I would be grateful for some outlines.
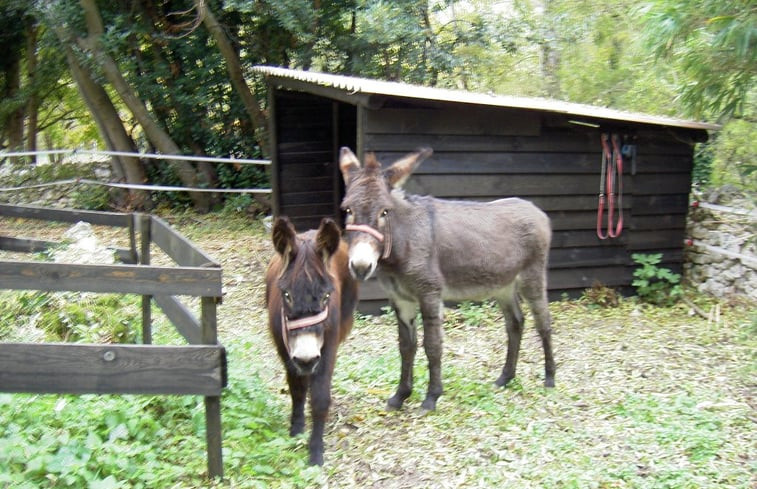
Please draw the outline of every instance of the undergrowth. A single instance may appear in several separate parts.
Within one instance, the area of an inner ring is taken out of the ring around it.
[[[137,339],[141,318],[140,314],[141,300],[138,296],[132,296],[112,294],[90,294],[26,291],[20,292],[0,291],[0,341],[18,341],[24,338],[40,338],[48,342],[57,342],[62,341],[96,343],[134,343]]]
[[[682,295],[682,289],[680,285],[681,276],[664,267],[659,266],[662,261],[662,253],[653,254],[633,254],[632,258],[639,267],[634,271],[632,284],[636,289],[637,293],[641,300],[655,305],[668,306],[675,304]]]

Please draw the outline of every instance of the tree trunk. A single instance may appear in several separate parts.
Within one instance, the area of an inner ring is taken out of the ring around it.
[[[62,39],[67,61],[76,84],[95,121],[101,135],[109,150],[123,152],[135,152],[135,145],[127,133],[115,107],[103,87],[94,81],[91,75],[78,61],[67,43]],[[138,158],[123,156],[112,156],[112,168],[117,179],[124,180],[128,183],[144,184],[147,179],[143,166]],[[119,203],[124,206],[148,210],[152,208],[152,202],[148,192],[140,190],[129,190],[129,201]]]
[[[31,88],[26,110],[27,120],[26,151],[33,152],[37,150],[38,112],[39,101],[36,84],[37,80],[37,42],[38,26],[32,21],[27,32],[26,54],[27,62],[27,71],[28,83]],[[37,160],[36,155],[31,155],[31,162],[35,164]]]
[[[125,80],[116,63],[110,56],[101,49],[100,38],[103,32],[102,20],[94,0],[79,0],[84,11],[89,37],[85,40],[79,39],[79,45],[93,54],[100,64],[105,76],[144,130],[145,135],[160,152],[171,155],[177,155],[181,153],[180,149],[166,131],[157,123],[135,91]],[[173,167],[184,187],[198,187],[197,174],[193,165],[187,161],[177,160],[170,160],[169,164]],[[207,212],[209,208],[209,199],[207,194],[200,192],[188,192],[195,208],[201,212]]]
[[[24,121],[23,107],[20,106],[9,114],[6,120],[6,127],[8,142],[8,149],[11,151],[19,151],[23,150],[23,119]],[[4,97],[11,99],[16,98],[20,96],[21,82],[21,65],[20,54],[15,56],[12,52],[10,56],[14,57],[5,74],[7,76]],[[19,161],[15,158],[11,158],[11,161]]]
[[[542,22],[544,26],[540,48],[541,48],[540,59],[542,78],[544,82],[545,96],[552,98],[559,98],[561,90],[558,70],[559,71],[561,60],[561,54],[557,45],[557,34],[555,29],[557,20],[554,11],[553,0],[544,0],[544,11],[542,17]]]
[[[261,110],[256,99],[246,83],[239,58],[230,41],[205,0],[195,0],[195,4],[204,24],[215,40],[221,53],[225,60],[228,72],[233,86],[241,98],[255,133],[254,136],[265,157],[270,154],[268,144],[266,119]]]

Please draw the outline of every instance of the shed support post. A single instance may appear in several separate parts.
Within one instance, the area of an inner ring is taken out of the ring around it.
[[[151,217],[148,215],[139,215],[140,223],[140,258],[139,263],[142,265],[150,265],[151,226]],[[142,309],[142,336],[144,344],[152,344],[151,313],[151,307],[152,295],[143,295],[141,307]]]
[[[216,396],[205,396],[206,437],[208,464],[208,474],[210,478],[223,478],[222,441],[221,410],[221,396]],[[216,297],[201,297],[201,312],[202,340],[203,344],[217,344]]]

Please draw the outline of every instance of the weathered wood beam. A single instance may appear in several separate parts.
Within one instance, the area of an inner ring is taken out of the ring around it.
[[[202,344],[202,332],[199,320],[195,317],[189,309],[175,297],[164,295],[154,295],[152,298],[162,311],[175,327],[180,334],[184,337],[189,344]]]
[[[0,344],[0,391],[7,392],[93,394],[162,394],[219,396],[225,384],[225,352],[222,346],[214,345],[180,346],[48,344]]]
[[[184,295],[220,297],[222,295],[221,268],[181,267],[165,267],[134,265],[96,265],[0,261],[0,288],[8,289],[60,291],[74,291],[108,293],[131,293],[143,295]]]
[[[177,232],[164,221],[157,217],[151,216],[151,239],[156,244],[179,265],[185,267],[220,267],[220,265],[212,258],[197,248],[187,239]]]
[[[121,227],[129,227],[132,218],[131,214],[109,212],[89,211],[65,209],[56,209],[44,207],[20,205],[0,204],[0,215],[10,217],[55,221],[66,222],[77,222],[82,221],[97,225]]]

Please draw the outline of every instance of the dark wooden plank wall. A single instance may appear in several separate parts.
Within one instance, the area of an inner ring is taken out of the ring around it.
[[[435,155],[420,165],[406,185],[408,192],[433,195],[442,198],[488,200],[510,196],[518,196],[532,201],[550,215],[554,232],[550,263],[549,287],[553,298],[566,292],[574,296],[596,283],[628,289],[632,280],[633,265],[630,255],[636,252],[664,252],[666,266],[680,271],[682,259],[682,243],[691,177],[692,150],[690,145],[672,137],[664,130],[643,130],[637,127],[614,127],[612,131],[634,137],[638,152],[633,169],[628,159],[624,169],[624,211],[625,231],[619,239],[599,240],[595,232],[600,163],[600,133],[604,130],[571,124],[551,118],[546,124],[536,112],[468,108],[464,109],[390,108],[368,112],[364,138],[366,150],[375,151],[382,162],[387,163],[420,146],[432,146]],[[369,285],[360,295],[366,300],[378,299],[384,294]]]
[[[279,214],[289,217],[299,231],[318,226],[321,217],[335,214],[334,188],[337,169],[334,161],[334,101],[298,92],[276,91],[275,98],[276,149],[277,153],[276,166],[272,171],[278,172],[278,185],[277,194]]]

